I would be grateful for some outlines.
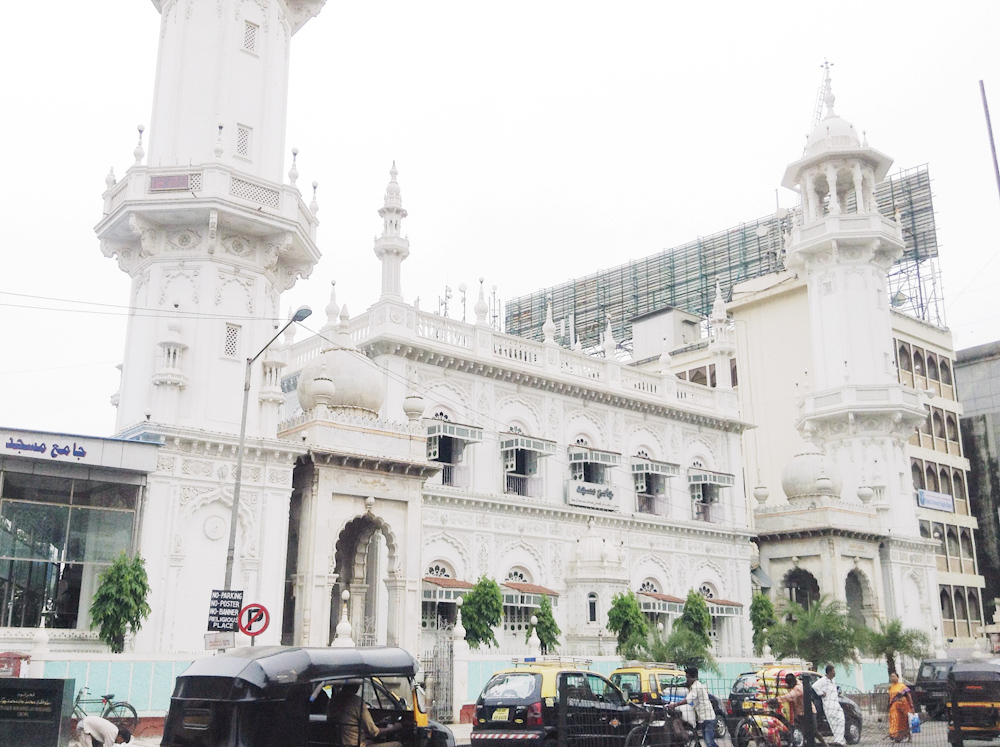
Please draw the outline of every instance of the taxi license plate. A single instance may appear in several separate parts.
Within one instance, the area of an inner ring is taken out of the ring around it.
[[[509,708],[496,708],[493,712],[491,717],[491,721],[507,721],[509,717]]]

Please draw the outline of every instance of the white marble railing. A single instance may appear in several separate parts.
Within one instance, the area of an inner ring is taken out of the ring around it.
[[[453,322],[444,317],[417,312],[416,335],[420,337],[458,346],[466,349],[471,348],[470,334],[467,328],[469,325]]]
[[[423,433],[422,429],[419,425],[413,430],[409,423],[402,423],[379,418],[351,414],[335,411],[329,411],[321,412],[319,408],[302,412],[279,423],[278,428],[279,432],[287,431],[299,425],[318,422],[329,422],[403,434],[415,432]]]
[[[653,396],[657,395],[659,391],[659,377],[624,367],[622,368],[621,379],[623,388],[632,390]]]
[[[560,350],[560,368],[562,372],[598,381],[604,380],[603,371],[605,366],[604,362],[584,354],[571,351]]]
[[[677,383],[677,399],[691,405],[706,407],[713,407],[715,403],[714,400],[714,390],[706,386],[678,380]]]
[[[493,339],[493,352],[495,356],[532,365],[539,365],[542,359],[543,345],[519,338],[513,338],[495,333]]]
[[[301,368],[312,359],[319,355],[323,345],[326,341],[317,335],[293,346],[291,356],[288,364],[293,371]]]

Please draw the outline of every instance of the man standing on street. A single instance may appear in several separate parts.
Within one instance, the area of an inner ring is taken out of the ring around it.
[[[844,747],[845,719],[842,707],[839,701],[839,694],[834,679],[836,673],[834,665],[827,665],[825,670],[826,676],[818,679],[812,686],[813,691],[822,697],[823,708],[826,718],[832,732],[832,744]]]
[[[127,743],[131,742],[131,733],[124,727],[120,728],[106,719],[96,716],[88,716],[78,721],[77,730],[80,734],[79,741],[83,747],[109,747],[114,744]]]
[[[710,699],[707,687],[698,680],[699,674],[697,667],[690,666],[685,669],[686,678],[687,694],[685,698],[668,706],[668,710],[674,710],[682,704],[691,704],[694,708],[697,725],[701,728],[706,747],[718,747],[715,739],[716,723],[716,715]]]

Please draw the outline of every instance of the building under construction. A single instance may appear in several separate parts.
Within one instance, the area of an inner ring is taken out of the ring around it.
[[[551,300],[554,320],[565,320],[564,333],[566,341],[573,332],[585,349],[597,347],[610,317],[615,337],[627,350],[632,337],[631,319],[669,306],[707,317],[718,282],[726,295],[736,283],[783,269],[783,234],[798,215],[799,209],[785,210],[667,250],[508,301],[504,312],[507,333],[541,340],[547,304]],[[937,294],[937,240],[929,173],[926,165],[902,170],[877,186],[876,194],[880,212],[890,217],[899,212],[906,244],[905,254],[889,272],[889,296],[894,307],[930,323],[942,325],[941,308]]]

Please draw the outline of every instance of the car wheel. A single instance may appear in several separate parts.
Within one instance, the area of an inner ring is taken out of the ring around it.
[[[845,726],[845,741],[850,745],[858,744],[861,740],[862,730],[862,723],[854,719],[847,719]]]

